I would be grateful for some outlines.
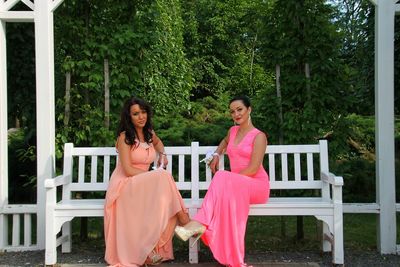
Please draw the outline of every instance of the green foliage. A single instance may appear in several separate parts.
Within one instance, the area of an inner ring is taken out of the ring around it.
[[[155,118],[154,122],[157,133],[166,145],[187,145],[194,141],[198,141],[202,145],[217,145],[220,141],[227,133],[227,131],[232,124],[232,123],[227,112],[228,100],[227,96],[221,96],[220,101],[217,101],[211,97],[206,97],[191,104],[192,106],[189,112],[183,116],[179,115],[173,118],[160,116]]]
[[[28,143],[26,138],[27,134],[27,130],[19,129],[17,130],[9,131],[8,136],[8,162],[9,166],[8,170],[9,182],[9,194],[10,204],[29,203],[35,203],[36,199],[36,147]]]

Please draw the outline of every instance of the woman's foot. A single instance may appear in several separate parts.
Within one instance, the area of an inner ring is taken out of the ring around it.
[[[162,263],[163,259],[164,258],[160,255],[154,250],[148,255],[148,256],[145,262],[145,266],[150,265],[157,265],[161,263]]]
[[[193,246],[204,233],[206,229],[206,227],[200,223],[196,221],[193,220],[188,223],[182,227],[183,226],[176,226],[175,231],[175,233],[181,240],[186,241],[191,237],[196,235],[196,239],[195,240],[191,246]]]

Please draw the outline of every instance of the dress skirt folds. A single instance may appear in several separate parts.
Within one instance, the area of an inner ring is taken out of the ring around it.
[[[148,255],[154,252],[162,256],[164,260],[173,259],[172,239],[177,220],[176,214],[182,210],[186,211],[183,201],[172,176],[166,171],[161,169],[146,172],[133,176],[126,176],[119,161],[116,168],[112,174],[106,196],[104,211],[104,224],[106,248],[105,259],[111,266],[140,266],[144,264]],[[148,170],[155,157],[154,147],[141,145],[131,150],[132,165],[143,170]]]
[[[206,231],[202,237],[203,242],[210,247],[214,257],[221,264],[235,267],[244,265],[245,246],[244,241],[249,209],[250,204],[266,203],[269,197],[269,177],[262,165],[255,175],[251,177],[239,174],[240,171],[248,166],[253,148],[253,142],[255,137],[260,131],[256,129],[251,130],[236,146],[233,141],[236,136],[239,126],[233,126],[230,131],[230,135],[227,150],[230,162],[231,171],[218,171],[214,176],[205,197],[201,208],[194,218],[194,219],[207,227]]]

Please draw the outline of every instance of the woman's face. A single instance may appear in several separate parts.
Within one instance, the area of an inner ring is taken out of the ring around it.
[[[145,125],[147,121],[147,111],[140,108],[141,107],[137,104],[135,104],[130,107],[130,113],[131,121],[133,124],[135,128],[143,128]]]
[[[233,101],[230,105],[230,113],[232,118],[235,123],[240,125],[241,124],[248,121],[250,113],[251,113],[251,107],[247,108],[240,99],[235,101]]]

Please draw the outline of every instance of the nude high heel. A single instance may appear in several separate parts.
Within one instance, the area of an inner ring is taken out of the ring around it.
[[[195,235],[196,235],[195,241],[192,243],[190,247],[193,247],[200,238],[204,233],[206,229],[207,228],[203,225],[197,222],[191,221],[183,227],[181,226],[176,226],[175,231],[175,233],[181,240],[186,241],[191,237]]]

